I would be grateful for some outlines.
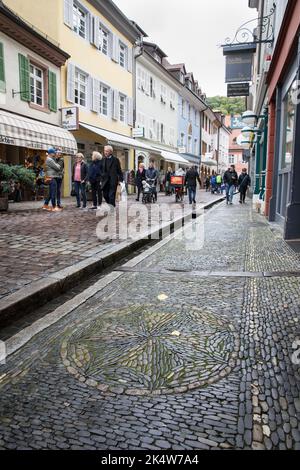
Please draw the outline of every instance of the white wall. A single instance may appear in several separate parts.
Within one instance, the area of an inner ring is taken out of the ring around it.
[[[143,57],[137,60],[137,73],[136,88],[137,98],[136,107],[137,115],[136,127],[145,127],[145,138],[157,143],[158,141],[163,145],[171,147],[174,151],[177,150],[178,128],[178,117],[179,95],[176,86],[172,86],[171,80],[165,79],[163,71],[161,71],[158,63],[156,72],[152,63],[147,66],[147,60]],[[165,144],[158,140],[157,132],[157,123],[165,125]],[[150,76],[155,81],[155,97],[150,97]],[[166,87],[166,104],[161,103],[161,86]],[[173,102],[175,109],[170,108],[171,91],[174,95]],[[141,83],[138,77],[143,77],[142,82],[144,83],[145,91],[141,90]],[[151,120],[156,120],[156,130],[151,125]],[[151,127],[154,132],[150,135]]]
[[[20,53],[26,56],[29,55],[47,67],[57,75],[57,103],[59,108],[61,102],[60,91],[60,68],[51,63],[11,38],[0,32],[0,42],[3,44],[4,50],[6,93],[0,93],[0,106],[7,110],[52,124],[60,125],[61,121],[61,112],[45,112],[31,108],[27,102],[21,100],[19,93],[13,99],[11,90],[20,91],[19,74],[19,61],[18,54]]]

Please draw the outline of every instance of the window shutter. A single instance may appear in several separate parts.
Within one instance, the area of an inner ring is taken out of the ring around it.
[[[128,62],[127,67],[129,72],[132,73],[133,69],[133,52],[131,47],[128,47]]]
[[[119,41],[118,37],[114,34],[112,34],[112,60],[117,63],[119,63]]]
[[[64,22],[69,28],[73,29],[73,0],[64,0]]]
[[[29,102],[30,100],[30,76],[29,63],[29,59],[21,54],[19,54],[19,67],[20,89],[20,96],[21,100]]]
[[[149,95],[150,95],[150,76],[147,72],[146,74],[146,94]]]
[[[129,126],[133,126],[133,99],[131,97],[127,97],[127,123]]]
[[[67,68],[67,101],[73,103],[75,102],[75,65],[71,63],[68,63]]]
[[[153,78],[152,82],[153,92],[153,98],[157,97],[156,96],[156,82],[154,78]]]
[[[5,80],[5,72],[4,55],[4,50],[3,45],[4,44],[0,43],[0,92],[4,92],[6,91]]]
[[[112,119],[117,120],[119,119],[119,94],[118,90],[113,90],[112,95]]]
[[[92,78],[92,106],[91,108],[93,112],[99,113],[100,109],[100,81],[94,78],[93,80]]]
[[[48,87],[49,103],[49,107],[50,111],[57,112],[57,77],[55,73],[49,70],[48,75]]]

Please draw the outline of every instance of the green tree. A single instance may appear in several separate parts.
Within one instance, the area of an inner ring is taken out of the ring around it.
[[[213,110],[220,111],[226,115],[232,115],[242,114],[246,109],[245,98],[233,97],[215,96],[213,97],[207,98],[207,102]]]

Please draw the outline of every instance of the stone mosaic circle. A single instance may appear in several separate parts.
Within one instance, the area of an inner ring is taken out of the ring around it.
[[[61,347],[61,355],[66,369],[79,380],[104,392],[123,393],[134,395],[177,393],[204,386],[216,382],[230,373],[235,364],[238,348],[238,338],[233,326],[228,320],[214,314],[189,307],[166,309],[151,305],[145,305],[103,312],[97,319],[77,325],[72,331],[66,334]]]

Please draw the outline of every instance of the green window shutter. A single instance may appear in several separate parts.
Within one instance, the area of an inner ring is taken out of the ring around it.
[[[4,56],[4,50],[3,45],[4,44],[0,43],[0,92],[4,92],[6,91],[5,82],[5,73]]]
[[[21,100],[29,102],[30,100],[30,66],[29,59],[21,54],[19,54],[19,64],[20,86],[20,94]]]
[[[55,73],[50,71],[49,72],[48,80],[49,100],[49,109],[54,112],[57,112],[57,77]]]

